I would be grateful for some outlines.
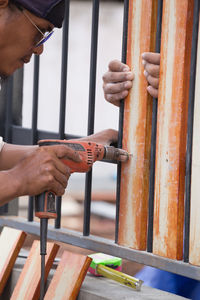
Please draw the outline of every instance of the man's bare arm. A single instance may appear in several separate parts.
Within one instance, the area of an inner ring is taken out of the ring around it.
[[[25,146],[9,144],[5,143],[0,154],[0,171],[5,170],[11,169],[12,168],[23,159],[27,156],[35,151],[38,147],[39,146]]]
[[[1,205],[16,197],[26,195],[36,195],[49,190],[60,196],[64,194],[70,174],[70,169],[60,160],[63,158],[68,158],[78,162],[80,161],[80,157],[75,151],[68,147],[60,145],[39,147],[28,147],[26,152],[26,146],[14,146],[15,145],[4,145],[11,149],[9,154],[4,147],[2,152],[0,162],[4,159],[3,166],[4,171],[0,171],[0,205]],[[8,159],[13,155],[15,155],[15,159],[11,158],[11,162],[9,164]],[[6,166],[8,169],[4,170]]]

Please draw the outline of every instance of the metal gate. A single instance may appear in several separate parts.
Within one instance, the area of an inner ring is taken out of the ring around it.
[[[91,195],[92,187],[92,171],[85,175],[85,189],[84,210],[83,233],[61,228],[61,197],[57,197],[57,209],[58,217],[55,222],[55,228],[49,225],[48,238],[83,248],[99,251],[117,256],[140,263],[156,267],[168,271],[200,280],[200,272],[199,267],[193,266],[188,263],[189,226],[190,196],[191,156],[191,146],[193,109],[193,104],[190,105],[188,134],[187,157],[186,199],[185,220],[185,237],[184,241],[185,251],[184,261],[178,261],[160,257],[153,254],[152,253],[153,209],[154,180],[155,147],[156,121],[156,100],[154,99],[154,112],[152,131],[152,146],[150,184],[149,215],[148,251],[139,251],[118,245],[118,224],[120,184],[120,164],[118,165],[116,205],[116,220],[115,241],[110,240],[90,235],[90,228]],[[63,28],[62,49],[62,62],[61,75],[60,100],[59,129],[57,133],[48,131],[38,130],[38,96],[39,80],[40,58],[37,56],[34,57],[33,107],[32,112],[32,125],[30,129],[21,127],[21,118],[17,121],[13,121],[13,89],[16,90],[15,84],[16,80],[21,82],[18,94],[20,100],[22,93],[23,71],[8,80],[2,88],[1,93],[1,97],[6,99],[4,110],[5,119],[3,120],[6,125],[1,130],[1,134],[7,142],[27,145],[36,144],[39,139],[69,139],[79,137],[77,136],[65,133],[67,76],[68,60],[68,43],[69,21],[70,1],[66,0],[65,19]],[[97,67],[97,54],[99,19],[99,0],[93,0],[92,19],[90,66],[89,95],[87,132],[88,136],[94,132],[95,110],[96,71]],[[17,218],[1,217],[0,222],[1,227],[5,225],[24,230],[29,233],[39,235],[39,224],[33,221],[33,197],[30,196],[27,220]],[[196,1],[194,25],[192,60],[190,98],[191,104],[194,98],[195,66],[197,44],[198,22],[198,14],[199,8],[198,1]],[[124,0],[123,40],[122,51],[122,61],[126,62],[127,27],[128,21],[128,0]],[[162,13],[162,1],[160,0],[158,7],[157,34],[157,51],[159,51],[160,45],[160,33]],[[119,147],[121,146],[122,136],[123,112],[123,103],[120,108],[119,123]]]

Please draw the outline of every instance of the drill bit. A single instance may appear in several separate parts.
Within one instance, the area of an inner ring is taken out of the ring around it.
[[[47,239],[47,233],[48,219],[46,218],[41,218],[40,221],[40,245],[41,265],[41,273],[40,290],[40,300],[42,300],[44,299],[45,289],[45,257],[46,253]]]

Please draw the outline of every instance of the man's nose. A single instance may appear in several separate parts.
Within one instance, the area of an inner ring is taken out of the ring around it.
[[[33,53],[37,55],[41,55],[43,52],[43,48],[44,50],[43,44],[39,45],[41,46],[35,47],[34,46]]]

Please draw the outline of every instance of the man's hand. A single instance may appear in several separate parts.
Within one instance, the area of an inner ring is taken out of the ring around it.
[[[120,104],[120,100],[125,98],[128,94],[129,90],[132,86],[132,80],[134,79],[134,75],[128,66],[124,64],[117,60],[109,62],[108,70],[103,76],[103,84],[104,96],[107,101],[117,106],[121,105]],[[149,84],[147,90],[151,96],[156,97],[158,96],[159,77],[160,65],[160,53],[155,53],[147,52],[142,54],[142,61],[144,65],[144,74]]]
[[[147,90],[152,97],[156,98],[158,97],[159,77],[160,69],[160,53],[157,53],[147,52],[142,54],[143,63],[144,67],[144,74],[146,78],[149,85],[147,88]]]
[[[80,157],[75,151],[68,147],[63,145],[55,145],[53,146],[49,146],[37,147],[31,154],[27,156],[23,159],[13,168],[7,171],[3,171],[9,176],[10,180],[16,188],[16,196],[25,195],[36,195],[49,190],[53,191],[56,195],[60,196],[64,194],[68,181],[70,174],[70,169],[60,160],[67,157],[67,158],[80,163]]]
[[[108,70],[103,76],[103,84],[104,96],[107,101],[117,106],[121,105],[120,104],[120,100],[125,98],[128,94],[129,89],[132,87],[132,80],[134,79],[134,75],[133,73],[128,66],[124,64],[117,60],[114,60],[109,63]]]

